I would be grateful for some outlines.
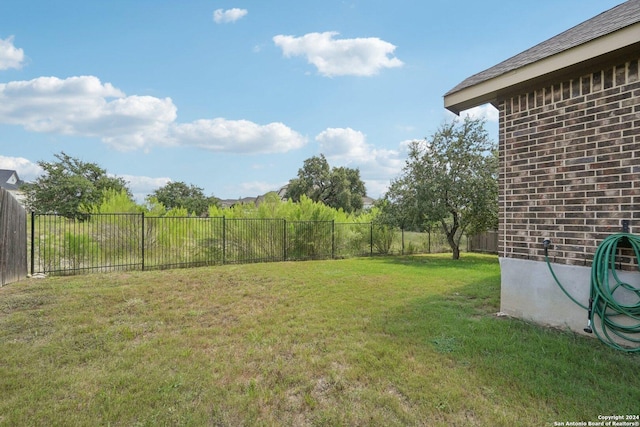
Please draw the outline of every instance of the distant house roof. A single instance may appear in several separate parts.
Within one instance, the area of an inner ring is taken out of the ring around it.
[[[363,208],[367,209],[373,207],[376,201],[376,200],[368,196],[365,196],[362,198],[363,202]]]
[[[24,182],[20,178],[15,170],[10,170],[0,169],[0,187],[10,191],[18,191],[20,187]]]
[[[251,197],[247,197],[235,199],[223,199],[219,201],[221,207],[225,208],[229,208],[234,206],[238,204],[253,204],[258,205],[264,201],[267,193],[262,195]],[[283,200],[284,193],[280,189],[276,194]]]
[[[463,110],[490,102],[494,103],[500,93],[522,86],[531,85],[534,81],[549,79],[560,74],[567,73],[577,67],[585,68],[589,64],[603,60],[614,55],[620,55],[638,48],[640,44],[640,0],[629,0],[523,52],[516,55],[488,69],[467,78],[444,95],[446,108],[457,114]]]

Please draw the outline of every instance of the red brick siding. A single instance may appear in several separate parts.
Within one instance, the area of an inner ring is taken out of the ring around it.
[[[569,264],[590,265],[597,246],[607,235],[620,231],[622,219],[630,220],[632,232],[640,235],[640,82],[638,58],[599,71],[578,76],[503,98],[499,100],[500,120],[500,207],[499,250],[502,257],[543,260],[542,238],[550,237],[554,246],[550,252],[555,261]]]

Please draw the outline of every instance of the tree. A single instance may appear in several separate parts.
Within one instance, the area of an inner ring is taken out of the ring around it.
[[[343,167],[331,168],[323,154],[305,160],[303,166],[298,172],[298,177],[289,181],[285,197],[299,203],[303,194],[316,202],[321,202],[328,206],[350,213],[362,209],[363,203],[362,199],[366,194],[366,188],[360,177],[360,170]]]
[[[190,213],[200,216],[206,215],[210,205],[218,205],[218,199],[212,196],[207,198],[203,193],[203,189],[192,184],[189,185],[183,182],[169,182],[164,186],[154,191],[147,199],[149,202],[153,197],[164,206],[167,210],[178,208],[184,208]]]
[[[25,197],[25,204],[27,208],[37,213],[56,213],[72,219],[84,219],[90,210],[102,202],[103,195],[106,191],[125,192],[131,199],[131,194],[123,178],[109,176],[106,171],[95,163],[87,163],[63,153],[53,155],[59,160],[52,162],[38,161],[39,166],[45,171],[34,182],[25,184],[23,190]]]
[[[385,217],[397,225],[425,229],[434,224],[440,224],[447,237],[448,242],[453,252],[453,258],[458,260],[460,253],[459,247],[461,237],[465,232],[472,233],[483,231],[497,225],[498,200],[498,186],[497,179],[498,167],[496,147],[489,139],[482,120],[467,117],[462,121],[456,120],[443,124],[429,140],[414,141],[410,144],[409,157],[400,177],[394,180],[384,198],[385,202],[380,205]]]

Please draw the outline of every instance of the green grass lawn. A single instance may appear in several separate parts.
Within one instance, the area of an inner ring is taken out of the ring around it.
[[[640,356],[614,351],[596,340],[561,331],[540,328],[518,320],[499,317],[499,269],[497,257],[465,254],[456,262],[443,255],[237,265],[178,270],[58,277],[15,283],[0,289],[0,425],[71,425],[75,426],[240,425],[367,425],[552,426],[554,422],[597,421],[599,415],[640,413]]]

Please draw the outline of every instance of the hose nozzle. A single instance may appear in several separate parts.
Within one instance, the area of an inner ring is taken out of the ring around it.
[[[593,299],[591,298],[589,299],[588,314],[588,323],[587,327],[582,330],[587,333],[593,333],[592,324],[591,320],[592,312]]]

